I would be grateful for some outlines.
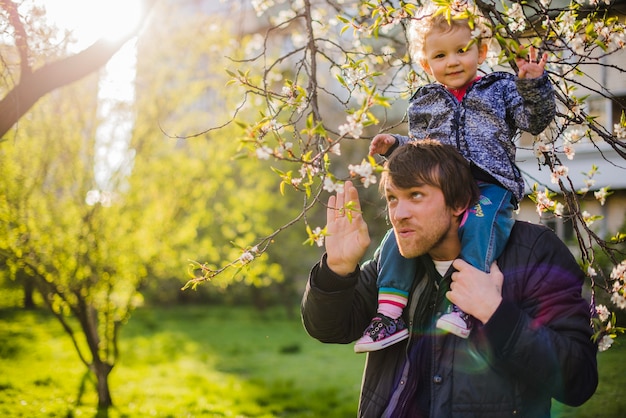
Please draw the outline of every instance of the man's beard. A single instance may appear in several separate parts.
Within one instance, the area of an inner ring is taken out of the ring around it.
[[[394,232],[396,237],[396,241],[401,255],[406,258],[412,258],[420,256],[430,252],[434,248],[438,247],[446,238],[452,226],[451,219],[448,215],[442,214],[438,219],[432,220],[435,222],[429,222],[424,226],[407,225],[407,223],[402,223],[394,226]],[[405,238],[395,232],[406,225],[413,229],[412,235]]]

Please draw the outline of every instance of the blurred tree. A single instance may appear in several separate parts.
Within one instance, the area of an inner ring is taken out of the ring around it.
[[[8,140],[0,151],[1,189],[0,256],[14,274],[31,278],[46,304],[58,319],[73,341],[80,359],[96,375],[100,407],[110,405],[111,399],[107,379],[117,356],[117,338],[120,325],[126,321],[131,310],[138,302],[135,288],[145,275],[141,262],[133,248],[135,243],[120,215],[124,208],[105,201],[90,205],[86,203],[86,197],[95,185],[93,167],[96,120],[95,81],[93,77],[84,82],[42,100],[30,113],[20,128],[21,140]]]
[[[234,125],[218,133],[202,134],[192,143],[169,137],[159,128],[186,133],[206,120],[207,106],[215,118],[221,117],[232,90],[223,89],[228,76],[206,65],[220,61],[231,43],[206,17],[186,21],[183,26],[158,25],[140,49],[141,59],[138,68],[137,99],[133,104],[119,103],[104,116],[99,110],[96,74],[45,97],[22,118],[19,132],[10,132],[0,151],[0,260],[6,264],[12,277],[30,277],[50,310],[54,313],[73,342],[80,359],[96,377],[99,408],[112,406],[108,377],[117,361],[119,330],[142,299],[141,289],[154,288],[174,278],[178,292],[185,281],[184,270],[186,260],[200,255],[217,269],[226,260],[236,259],[237,275],[222,275],[214,281],[215,286],[224,288],[237,281],[261,288],[285,278],[281,267],[260,251],[244,243],[269,234],[286,218],[295,217],[301,208],[272,197],[280,182],[256,160],[236,160],[239,143],[233,140],[240,130]],[[119,121],[114,115],[124,115],[135,121],[127,156],[107,171],[107,190],[101,190],[94,166],[100,148],[96,142],[98,127]],[[209,92],[219,107],[202,100]],[[259,263],[248,264],[247,253],[259,258]]]
[[[135,163],[131,177],[131,188],[153,187],[154,204],[164,208],[176,208],[162,221],[172,223],[168,244],[172,250],[171,257],[177,259],[183,254],[191,261],[190,272],[206,269],[223,271],[234,266],[233,274],[217,275],[212,282],[215,288],[226,289],[230,284],[239,282],[261,288],[285,279],[283,270],[271,254],[264,254],[264,246],[272,243],[274,230],[282,225],[285,219],[296,219],[301,209],[301,196],[287,191],[284,199],[275,199],[280,181],[268,170],[266,162],[241,157],[238,139],[244,131],[238,124],[225,123],[219,131],[202,132],[207,120],[218,124],[228,120],[230,110],[241,100],[238,89],[227,88],[228,74],[223,70],[230,62],[227,57],[236,55],[240,45],[229,38],[230,24],[203,14],[192,15],[181,13],[177,4],[162,3],[163,11],[157,13],[138,44],[138,59],[137,122],[132,145],[136,152]],[[159,194],[163,187],[171,187],[177,190],[178,205],[162,201]],[[160,173],[151,173],[151,161],[158,157],[172,166]],[[249,257],[261,256],[261,264],[249,264]],[[256,113],[258,109],[252,104],[241,112]],[[260,237],[266,237],[264,241],[254,246],[247,245]],[[156,260],[147,267],[156,270],[162,261]],[[154,182],[152,186],[144,184],[146,178],[162,180]],[[193,135],[194,141],[181,139]]]

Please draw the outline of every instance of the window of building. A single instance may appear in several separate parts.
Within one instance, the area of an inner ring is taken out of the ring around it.
[[[622,112],[626,112],[626,95],[618,96],[611,100],[611,119],[609,127],[609,131],[612,132],[613,130],[613,125],[620,123]]]

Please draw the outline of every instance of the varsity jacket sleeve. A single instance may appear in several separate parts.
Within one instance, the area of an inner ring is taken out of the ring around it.
[[[590,305],[581,295],[584,276],[571,253],[555,234],[546,228],[537,234],[519,236],[499,260],[503,268],[504,281],[511,280],[516,288],[503,295],[503,301],[492,317],[482,328],[482,334],[487,340],[495,366],[503,369],[525,382],[526,386],[551,395],[555,399],[568,405],[577,406],[589,399],[595,391],[598,381],[596,357],[597,349],[591,338]]]
[[[339,276],[329,269],[326,263],[326,254],[319,263],[314,266],[310,273],[301,306],[301,313],[304,326],[308,334],[322,342],[348,344],[361,337],[363,332],[376,312],[377,296],[376,280],[377,276],[376,264],[374,260],[367,262],[348,276]]]
[[[516,78],[515,84],[520,100],[507,101],[510,105],[510,115],[514,120],[517,127],[522,130],[532,134],[537,135],[544,131],[554,118],[556,111],[554,90],[548,76],[545,72],[541,77],[532,79],[524,79]]]

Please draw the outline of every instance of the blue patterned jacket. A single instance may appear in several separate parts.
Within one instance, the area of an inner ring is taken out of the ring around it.
[[[520,171],[515,162],[516,147],[515,142],[523,130],[537,136],[549,125],[555,114],[555,101],[553,89],[546,72],[542,77],[531,79],[520,79],[514,74],[502,72],[495,72],[484,76],[469,87],[461,103],[442,84],[431,84],[421,87],[412,97],[407,111],[409,126],[409,137],[396,135],[396,146],[414,140],[429,138],[455,146],[466,159],[471,162],[474,174],[477,179],[498,183],[511,191],[518,203],[524,197],[524,181]]]

